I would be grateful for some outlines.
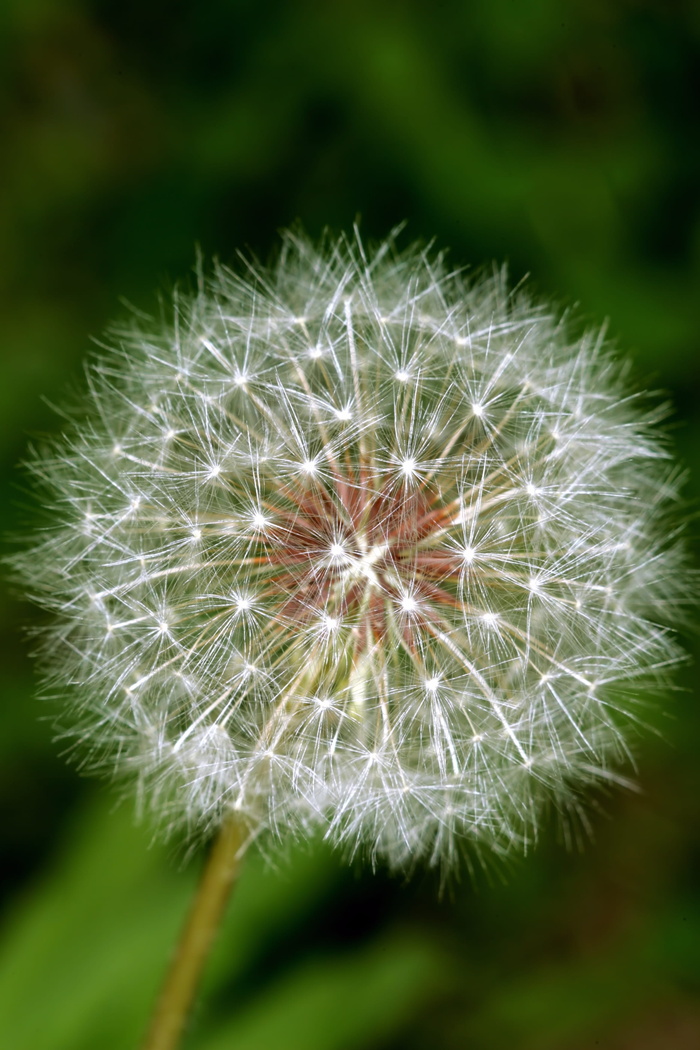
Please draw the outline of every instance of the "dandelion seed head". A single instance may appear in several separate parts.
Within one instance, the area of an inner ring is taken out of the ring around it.
[[[79,736],[97,767],[129,776],[167,827],[214,828],[230,810],[271,835],[302,834],[317,824],[334,843],[410,868],[419,858],[448,867],[461,846],[503,856],[533,841],[545,806],[576,807],[586,787],[610,781],[629,749],[640,699],[662,686],[680,654],[670,630],[684,596],[683,554],[667,525],[678,499],[678,475],[650,420],[620,380],[620,369],[595,332],[576,337],[523,291],[510,292],[502,272],[469,281],[417,247],[401,254],[391,239],[372,252],[352,238],[315,245],[289,233],[277,266],[238,277],[222,269],[187,302],[180,298],[172,326],[135,327],[91,367],[92,416],[35,458],[34,469],[49,490],[49,524],[13,563],[56,622],[46,633],[46,675],[69,695]]]

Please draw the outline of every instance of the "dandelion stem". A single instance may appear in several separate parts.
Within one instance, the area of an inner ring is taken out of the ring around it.
[[[223,825],[212,847],[183,930],[158,1000],[142,1050],[176,1050],[182,1036],[196,993],[198,985],[234,883],[239,873],[241,848],[246,834],[241,822],[235,817],[230,817]]]

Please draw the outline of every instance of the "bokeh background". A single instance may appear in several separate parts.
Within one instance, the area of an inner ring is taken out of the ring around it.
[[[30,435],[61,425],[48,404],[81,379],[81,361],[108,321],[131,305],[154,313],[175,282],[190,279],[196,248],[230,262],[242,246],[268,257],[281,227],[299,219],[310,233],[347,229],[356,218],[370,240],[408,219],[404,240],[435,237],[456,264],[507,260],[515,281],[529,272],[534,288],[578,303],[581,318],[609,322],[610,335],[631,355],[637,381],[671,393],[676,444],[689,470],[688,502],[695,514],[700,487],[700,137],[694,93],[700,94],[700,6],[678,0],[359,0],[200,0],[5,0],[0,6],[0,427],[3,532],[18,532],[32,516],[31,501],[14,471]],[[658,731],[637,742],[639,793],[615,793],[591,809],[592,841],[568,850],[551,827],[536,852],[507,872],[455,882],[440,900],[437,879],[426,873],[409,882],[345,864],[321,845],[291,850],[274,870],[252,858],[229,912],[186,1045],[189,1050],[589,1050],[690,1050],[700,1045],[700,781],[697,661],[681,677],[683,688],[649,717]],[[2,906],[0,934],[0,1043],[9,1050],[125,1050],[136,1045],[202,862],[176,843],[160,846],[109,786],[86,781],[65,763],[35,691],[21,627],[33,623],[33,610],[9,593],[1,599],[0,801]]]

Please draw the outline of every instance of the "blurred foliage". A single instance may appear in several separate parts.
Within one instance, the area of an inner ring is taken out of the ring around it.
[[[609,320],[611,335],[632,353],[638,378],[671,392],[676,442],[690,470],[689,498],[696,506],[700,473],[700,294],[700,142],[695,101],[700,85],[700,7],[666,0],[402,0],[202,1],[6,0],[0,7],[0,269],[1,325],[0,443],[7,533],[18,533],[31,518],[31,496],[17,488],[15,468],[30,434],[57,426],[49,401],[80,380],[82,359],[124,297],[138,308],[158,312],[157,296],[191,273],[196,247],[231,261],[241,245],[268,256],[278,228],[299,219],[311,233],[348,227],[357,217],[371,239],[407,218],[405,239],[437,237],[456,263],[508,259],[515,280],[529,272],[536,288],[579,303],[584,318]],[[639,795],[614,794],[592,812],[593,842],[567,852],[551,829],[538,850],[500,878],[466,878],[439,901],[435,878],[421,875],[407,885],[332,857],[319,843],[292,853],[278,870],[251,859],[219,940],[187,1045],[201,1049],[456,1050],[682,1050],[700,1045],[700,905],[697,892],[700,816],[696,752],[700,721],[689,670],[685,690],[648,717],[660,734],[639,741]],[[38,701],[18,625],[32,623],[33,611],[8,596],[1,601],[3,689],[0,777],[4,919],[0,949],[0,1042],[13,1050],[111,1050],[136,1044],[196,877],[199,860],[151,843],[108,787],[89,784],[64,765]]]

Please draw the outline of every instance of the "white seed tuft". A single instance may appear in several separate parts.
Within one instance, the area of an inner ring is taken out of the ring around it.
[[[316,246],[289,233],[278,266],[239,277],[222,269],[183,306],[169,328],[134,329],[91,368],[92,416],[35,458],[34,469],[50,492],[50,524],[14,564],[57,623],[46,635],[51,680],[69,689],[80,736],[101,768],[128,773],[166,823],[212,828],[234,807],[254,827],[300,834],[320,824],[331,840],[408,867],[419,857],[449,866],[460,843],[504,854],[533,840],[545,804],[574,807],[587,784],[609,782],[628,752],[638,699],[661,684],[680,654],[668,629],[684,590],[683,558],[666,523],[679,486],[664,445],[619,379],[620,369],[594,331],[577,339],[523,292],[510,293],[502,273],[469,282],[417,248],[400,255],[390,239],[373,254],[349,238]]]

